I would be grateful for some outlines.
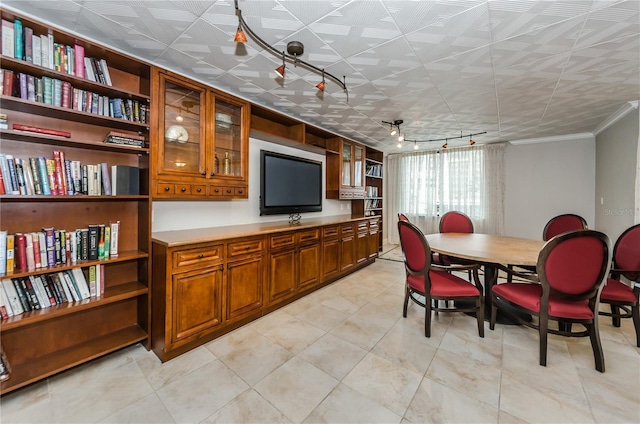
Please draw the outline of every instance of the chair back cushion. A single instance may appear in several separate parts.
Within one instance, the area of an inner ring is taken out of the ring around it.
[[[539,275],[543,288],[546,286],[550,288],[550,293],[563,297],[571,298],[575,300],[591,298],[596,295],[599,288],[604,282],[610,265],[609,251],[610,247],[610,240],[605,234],[591,230],[582,230],[563,234],[555,237],[544,245],[539,255],[537,266]]]
[[[439,229],[440,233],[474,233],[473,224],[470,218],[465,214],[461,212],[455,211],[451,211],[444,214],[441,218],[439,225]]]
[[[409,221],[408,217],[404,214],[402,213],[398,213],[398,218],[400,221],[404,221],[409,222]]]
[[[616,243],[613,254],[614,268],[625,270],[640,270],[640,224],[631,227],[621,234]],[[635,281],[640,278],[640,274],[636,273],[632,273],[622,272],[623,275],[630,280]]]
[[[581,216],[573,214],[564,214],[552,218],[545,226],[543,233],[543,240],[546,241],[559,234],[570,231],[586,229],[588,228],[586,221]]]
[[[431,265],[430,249],[424,236],[420,230],[414,225],[406,221],[398,221],[398,230],[400,238],[400,242],[404,257],[407,270],[413,273],[423,273],[426,275]]]

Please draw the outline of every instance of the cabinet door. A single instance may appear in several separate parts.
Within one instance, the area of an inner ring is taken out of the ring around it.
[[[298,257],[299,255],[299,289],[301,289],[315,286],[319,283],[320,273],[320,247],[318,243],[299,247]]]
[[[353,186],[359,188],[364,187],[364,148],[358,145],[354,145],[353,152]]]
[[[222,266],[213,268],[176,274],[172,278],[172,290],[171,303],[172,307],[171,328],[171,342],[174,343],[195,336],[204,331],[220,325],[223,321],[222,308],[222,277],[223,271]]]
[[[295,249],[288,249],[283,251],[272,253],[269,256],[269,304],[294,294],[296,290],[296,253]]]
[[[342,161],[341,183],[343,187],[352,187],[352,144],[344,140],[342,143],[341,161]]]
[[[343,271],[349,270],[351,268],[355,265],[355,239],[353,234],[342,236],[340,246],[340,270]]]
[[[322,271],[323,279],[327,279],[332,277],[338,274],[340,270],[339,240],[337,239],[332,239],[324,240],[322,244]]]
[[[247,156],[247,143],[244,142],[244,137],[245,126],[244,119],[248,112],[244,103],[238,102],[215,95],[213,102],[214,116],[214,153],[212,159],[213,163],[209,166],[213,171],[212,176],[223,177],[246,177],[247,173],[246,167],[247,165],[244,160]]]
[[[379,233],[377,229],[369,232],[368,239],[367,238],[368,250],[368,254],[369,258],[374,258],[378,256],[379,248]]]
[[[264,259],[261,255],[260,257],[253,257],[228,263],[227,268],[226,313],[226,319],[230,320],[238,318],[260,310],[263,304]]]
[[[356,238],[355,246],[356,254],[356,263],[361,263],[367,260],[369,255],[368,232],[358,232]]]
[[[205,149],[205,121],[202,117],[206,103],[206,91],[204,87],[185,80],[174,78],[161,72],[159,76],[160,90],[159,104],[162,110],[159,114],[158,167],[158,174],[181,176],[198,177],[206,176]]]

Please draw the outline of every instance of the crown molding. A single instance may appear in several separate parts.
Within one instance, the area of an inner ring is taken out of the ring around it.
[[[579,133],[563,135],[524,139],[514,140],[509,141],[510,144],[515,145],[534,144],[538,143],[555,142],[570,141],[584,139],[588,138],[592,139],[595,137],[593,133],[589,132],[584,133]]]
[[[638,109],[639,101],[630,101],[626,103],[604,121],[600,124],[593,130],[593,134],[596,136],[624,117],[629,113],[634,110]]]

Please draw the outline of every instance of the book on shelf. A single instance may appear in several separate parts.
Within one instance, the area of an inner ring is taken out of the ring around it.
[[[0,230],[0,274],[7,274],[7,240],[8,232],[5,230]]]
[[[117,257],[119,248],[118,246],[119,242],[119,229],[120,221],[116,221],[114,222],[110,222],[109,227],[110,225],[110,257]]]
[[[140,195],[140,172],[139,167],[123,165],[113,165],[111,178],[112,190],[112,195]]]
[[[30,63],[33,63],[33,29],[29,27],[25,26],[23,31],[24,35],[24,60]]]
[[[58,265],[62,264],[61,246],[60,231],[61,230],[54,230],[54,242],[55,252],[54,250],[55,256],[55,264]]]
[[[104,260],[111,258],[110,257],[110,247],[111,233],[111,229],[110,225],[105,225],[104,230],[104,245],[103,254],[101,258],[99,259]]]
[[[28,294],[22,284],[21,278],[14,278],[10,280],[13,284],[16,292],[20,301],[24,312],[30,311],[34,309],[29,301]]]
[[[52,195],[48,171],[46,158],[41,156],[37,158],[38,168],[40,175],[40,180],[42,187],[42,195]]]
[[[3,175],[3,181],[5,190],[5,194],[13,194],[13,187],[7,159],[4,153],[0,153],[0,168]]]
[[[19,194],[23,195],[27,194],[25,183],[24,174],[21,159],[16,157],[15,159],[14,157],[14,165],[16,172],[17,181],[18,181]]]
[[[10,279],[3,279],[0,283],[2,285],[7,297],[7,299],[15,315],[23,314],[24,310],[20,298],[12,280]]]
[[[31,310],[38,310],[43,308],[37,295],[35,290],[36,290],[31,281],[28,277],[20,277],[19,280],[22,287],[26,295],[27,295],[27,299],[31,306]]]
[[[8,129],[8,119],[7,114],[3,113],[0,113],[0,129]],[[2,77],[3,73],[4,72],[0,71],[0,90],[3,84],[2,81]]]
[[[33,34],[32,37],[33,60],[33,64],[36,65],[41,66],[42,64],[42,56],[41,49],[42,51],[41,42],[41,38],[39,35]]]
[[[104,195],[111,196],[112,194],[112,190],[109,173],[109,168],[107,163],[104,162],[99,164],[100,165],[100,169],[102,182],[102,187]]]
[[[75,283],[78,288],[81,298],[84,299],[88,298],[91,296],[87,282],[84,274],[81,268],[73,268],[71,271],[71,276]]]
[[[4,19],[2,19],[2,55],[9,57],[15,57],[15,34],[14,23]]]
[[[20,60],[24,60],[24,49],[23,38],[24,38],[22,21],[19,19],[14,19],[14,40],[15,44],[14,48],[15,58]]]
[[[27,246],[26,235],[22,233],[15,233],[15,266],[17,270],[22,271],[28,271],[27,262]]]
[[[11,367],[7,358],[1,346],[0,347],[0,381],[5,381],[9,379],[11,375]]]
[[[97,260],[98,258],[99,229],[99,225],[88,225],[88,260]]]
[[[98,235],[98,255],[97,260],[101,260],[105,259],[105,234],[106,226],[103,224],[99,224]]]
[[[12,273],[15,268],[15,234],[7,234],[6,245],[6,273]]]
[[[18,181],[18,177],[17,173],[14,159],[13,155],[6,154],[5,156],[9,174],[11,182],[12,189],[10,194],[14,194],[16,195],[20,194],[20,189]]]
[[[0,288],[0,317],[3,319],[7,319],[11,316],[15,315],[14,314],[5,292],[3,288],[1,286]]]
[[[47,253],[46,236],[44,231],[41,231],[37,233],[40,252],[39,251],[40,257],[41,268],[46,268],[48,265]]]
[[[4,195],[6,194],[6,190],[4,177],[4,173],[1,166],[0,167],[0,195]]]
[[[14,130],[26,132],[30,132],[69,138],[71,137],[71,133],[67,131],[58,130],[38,127],[29,125],[17,124],[13,124],[12,127]]]
[[[62,288],[59,284],[59,280],[57,283],[54,278],[55,274],[45,274],[40,277],[44,280],[43,281],[50,289],[53,294],[54,298],[55,298],[56,304],[61,304],[66,302],[66,298],[64,292]]]
[[[38,159],[35,157],[29,157],[29,166],[31,170],[31,174],[33,179],[34,194],[39,195],[43,195],[41,180],[41,174],[38,163]]]
[[[58,289],[61,297],[62,303],[71,302],[74,300],[63,276],[61,271],[57,273],[52,273],[47,275],[51,278],[50,279]]]
[[[41,268],[42,268],[41,255],[40,243],[39,234],[35,232],[30,233],[30,234],[32,241],[32,248],[34,256],[34,264],[36,269]]]
[[[46,261],[48,267],[52,267],[56,265],[56,258],[55,235],[55,230],[52,226],[47,228],[43,228],[42,230],[45,236],[45,243],[47,255],[47,263]]]
[[[41,279],[36,276],[27,276],[28,279],[32,287],[40,305],[40,308],[43,309],[49,308],[51,305],[46,293]]]
[[[50,194],[56,196],[61,194],[61,192],[57,182],[57,178],[55,172],[56,172],[56,168],[54,159],[45,159],[47,175],[48,180],[50,188]]]
[[[35,270],[35,258],[33,246],[33,241],[31,233],[24,234],[25,242],[27,269],[29,271]]]
[[[62,271],[58,273],[59,277],[64,283],[68,291],[69,301],[77,301],[82,300],[82,298],[78,290],[78,289],[75,285],[70,272],[68,271]]]

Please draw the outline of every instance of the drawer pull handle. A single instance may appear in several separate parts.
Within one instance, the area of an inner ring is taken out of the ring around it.
[[[246,250],[250,250],[250,246],[246,246],[245,249]]]
[[[215,174],[216,173],[212,172],[210,174],[211,177],[215,176]]]
[[[167,185],[165,188],[164,186],[164,191],[167,191],[167,193],[170,189],[169,185],[168,187]]]
[[[216,188],[214,191],[215,193],[219,193],[219,189]]]
[[[201,173],[202,176],[206,176],[206,172],[207,171]]]
[[[200,188],[198,188],[197,191],[199,193],[203,190]]]
[[[205,256],[203,255],[202,253],[198,255],[198,258],[201,259]]]
[[[239,194],[243,194],[243,190],[239,190],[238,192]]]
[[[232,192],[231,189],[227,189],[227,193],[230,194]]]
[[[184,187],[182,188],[181,189],[182,192],[186,192],[186,188]]]

